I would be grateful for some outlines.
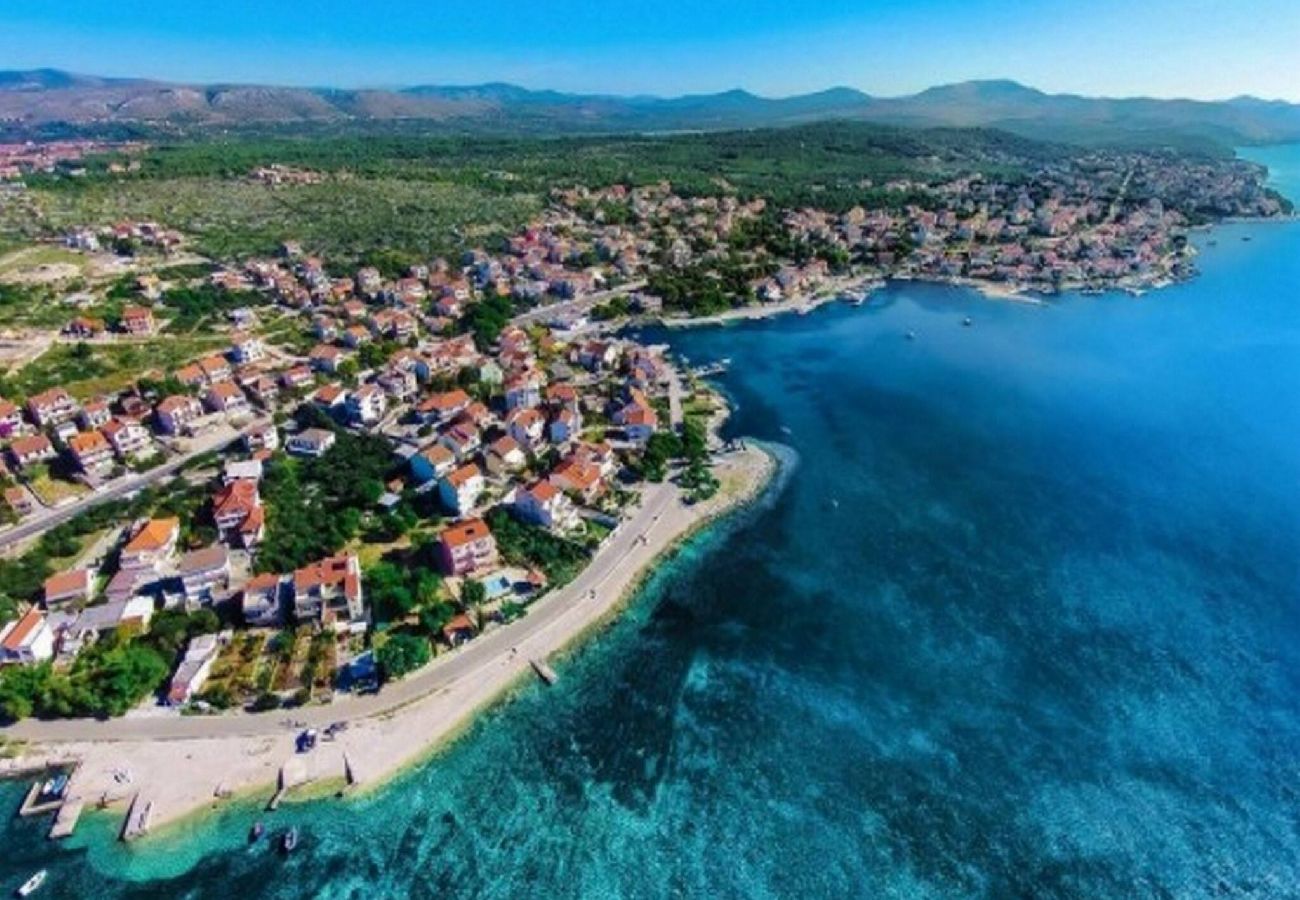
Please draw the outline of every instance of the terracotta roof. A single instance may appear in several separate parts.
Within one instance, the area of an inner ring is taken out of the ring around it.
[[[164,548],[179,532],[179,520],[175,518],[151,519],[136,533],[123,550],[128,553],[155,551]]]
[[[538,482],[526,489],[526,492],[539,502],[544,503],[559,494],[559,489],[548,481],[543,480]]]
[[[44,621],[44,617],[38,609],[32,607],[21,617],[5,636],[0,644],[5,650],[12,651],[20,650],[24,645],[26,641],[40,626]]]
[[[43,588],[46,600],[80,593],[84,594],[89,592],[92,581],[91,571],[87,569],[75,569],[54,574],[45,580]]]
[[[440,540],[449,547],[457,547],[483,539],[492,537],[491,531],[485,522],[480,519],[471,519],[448,527],[440,534]]]
[[[245,594],[254,593],[265,593],[278,587],[280,583],[280,575],[272,573],[264,573],[255,576],[246,583],[244,588]]]
[[[46,452],[52,449],[52,444],[45,435],[35,435],[19,438],[13,441],[10,448],[14,455],[20,457],[32,454]]]
[[[354,571],[357,565],[357,559],[354,555],[340,554],[305,566],[295,571],[293,576],[294,588],[296,592],[310,591],[323,586],[335,586],[342,584],[346,593],[354,597],[359,585]]]
[[[68,441],[68,445],[75,455],[79,456],[100,451],[107,451],[111,449],[107,438],[98,431],[76,433]]]
[[[447,411],[467,405],[471,399],[465,391],[459,389],[451,391],[433,394],[419,404],[419,411]]]
[[[439,443],[430,446],[419,453],[421,457],[436,465],[439,463],[455,461],[455,453],[444,445]]]
[[[455,470],[446,476],[447,481],[455,487],[458,487],[468,482],[475,477],[480,477],[481,473],[476,463],[470,463]]]

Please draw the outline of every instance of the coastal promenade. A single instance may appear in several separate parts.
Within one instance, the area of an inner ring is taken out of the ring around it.
[[[646,489],[640,509],[619,530],[574,581],[537,602],[526,616],[487,633],[440,657],[422,669],[369,695],[342,695],[330,704],[302,707],[287,714],[295,722],[316,726],[386,714],[476,673],[486,663],[509,654],[512,647],[555,628],[572,610],[584,608],[592,591],[597,591],[621,569],[639,564],[645,545],[640,538],[665,531],[659,525],[668,511],[680,502],[678,489],[668,484],[652,484]],[[212,737],[245,736],[286,733],[286,711],[251,713],[236,712],[209,716],[183,716],[168,710],[165,715],[134,715],[113,719],[23,720],[0,731],[13,739],[43,741],[80,741],[179,740]]]
[[[220,802],[222,798],[284,788],[374,786],[427,756],[430,750],[468,724],[476,713],[524,679],[532,678],[530,659],[544,659],[561,650],[616,609],[654,561],[697,526],[755,497],[776,468],[771,456],[753,447],[722,456],[716,469],[723,488],[712,500],[692,506],[683,503],[680,489],[670,484],[649,485],[639,508],[572,583],[538,601],[522,619],[486,633],[373,696],[343,696],[331,704],[270,713],[190,716],[140,714],[112,720],[23,721],[0,731],[5,738],[27,742],[27,753],[0,766],[18,772],[40,763],[77,764],[67,799],[93,805],[126,803],[139,794],[152,802],[154,825],[163,825]],[[294,753],[294,735],[304,726],[320,727],[335,722],[348,722],[347,730],[309,754]]]

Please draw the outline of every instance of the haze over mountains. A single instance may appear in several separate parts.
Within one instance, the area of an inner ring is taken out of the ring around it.
[[[741,90],[670,98],[572,94],[499,84],[468,86],[418,86],[393,90],[356,90],[248,85],[197,85],[79,75],[51,69],[0,72],[0,125],[11,134],[48,132],[53,126],[82,130],[125,125],[163,130],[353,124],[422,123],[436,130],[493,133],[543,133],[711,130],[789,125],[834,118],[916,127],[993,127],[1030,137],[1083,143],[1210,142],[1222,145],[1300,141],[1300,105],[1245,97],[1219,102],[1145,99],[1110,99],[1046,93],[1009,81],[974,81],[935,87],[910,96],[885,98],[842,87],[786,98],[763,98]]]

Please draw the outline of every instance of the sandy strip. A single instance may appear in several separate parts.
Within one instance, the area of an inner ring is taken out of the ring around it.
[[[309,754],[295,754],[293,742],[297,727],[287,723],[284,713],[255,716],[114,720],[102,739],[60,741],[46,738],[21,758],[0,766],[16,770],[43,761],[78,764],[67,795],[88,807],[125,805],[138,793],[153,803],[152,830],[217,806],[231,797],[264,794],[268,800],[279,783],[304,791],[336,790],[349,781],[364,789],[380,785],[409,766],[424,759],[522,678],[532,677],[529,659],[546,658],[572,643],[620,608],[656,560],[709,521],[755,498],[776,471],[776,461],[761,449],[751,447],[725,455],[715,469],[723,487],[712,500],[693,506],[683,505],[679,489],[669,484],[649,486],[641,507],[571,585],[542,599],[520,621],[488,632],[406,680],[384,688],[378,712],[373,698],[344,698],[330,705],[294,711],[288,716],[313,725],[348,719],[349,729]],[[148,729],[157,721],[159,733],[135,739],[110,735]],[[205,737],[198,732],[216,726],[237,732]],[[187,726],[175,735],[167,734],[166,722]],[[242,733],[255,723],[259,733]]]

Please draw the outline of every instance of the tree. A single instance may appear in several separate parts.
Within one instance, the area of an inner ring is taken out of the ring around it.
[[[366,591],[379,618],[384,621],[400,619],[412,612],[416,606],[416,596],[409,586],[406,571],[391,562],[381,561],[369,568],[365,575]]]
[[[467,608],[477,608],[487,601],[487,594],[485,586],[479,581],[475,579],[468,579],[463,582],[460,599]]]
[[[432,656],[429,642],[424,638],[404,633],[397,633],[390,636],[376,651],[376,657],[385,681],[398,679],[428,663]]]

